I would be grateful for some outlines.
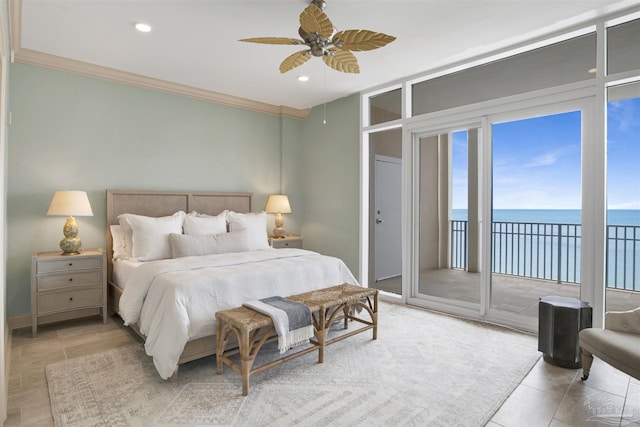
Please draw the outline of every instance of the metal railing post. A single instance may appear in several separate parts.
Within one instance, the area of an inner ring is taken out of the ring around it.
[[[561,278],[561,274],[562,268],[561,270],[562,258],[562,225],[560,224],[559,223],[557,227],[558,231],[558,243],[557,270],[557,278],[556,282],[560,283],[562,282]]]

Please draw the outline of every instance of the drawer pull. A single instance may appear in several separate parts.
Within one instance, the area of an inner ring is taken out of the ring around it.
[[[73,267],[73,263],[71,261],[68,265],[71,267],[72,265]]]
[[[71,297],[70,296],[69,301],[73,301],[73,297]]]
[[[69,278],[69,282],[72,282],[73,280],[73,278]]]

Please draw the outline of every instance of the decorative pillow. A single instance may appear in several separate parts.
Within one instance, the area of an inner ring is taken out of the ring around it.
[[[185,214],[182,210],[170,216],[160,217],[156,218],[132,214],[122,214],[118,216],[120,223],[125,229],[125,237],[127,225],[132,231],[132,258],[142,261],[148,261],[169,258],[171,257],[171,250],[168,236],[173,233],[181,233]]]
[[[248,234],[250,250],[260,250],[269,248],[267,232],[267,219],[266,212],[256,213],[237,213],[230,210],[227,214],[227,218],[229,222],[229,230],[232,231],[247,229],[248,230]]]
[[[200,214],[194,211],[186,215],[184,221],[183,226],[184,234],[191,235],[203,235],[225,233],[227,232],[226,215],[227,210],[215,216]]]
[[[131,247],[126,245],[126,241],[124,228],[120,225],[110,225],[110,228],[112,239],[113,259],[128,259],[132,257]],[[131,238],[128,239],[131,241]]]
[[[246,229],[225,233],[203,235],[194,235],[170,234],[169,237],[172,258],[177,258],[189,256],[196,256],[236,252],[242,252],[250,250],[248,232]]]

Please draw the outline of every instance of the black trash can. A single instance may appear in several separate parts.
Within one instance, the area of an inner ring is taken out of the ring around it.
[[[582,367],[581,356],[581,350],[579,344],[579,331],[592,326],[592,309],[587,303],[574,298],[554,296],[540,297],[539,304],[539,323],[538,350],[542,352],[544,360],[549,363],[566,368],[578,368]]]

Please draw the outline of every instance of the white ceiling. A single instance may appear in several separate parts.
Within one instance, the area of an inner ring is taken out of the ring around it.
[[[396,36],[397,40],[383,48],[366,52],[355,52],[361,68],[360,74],[339,73],[329,68],[318,58],[312,58],[305,64],[285,74],[278,72],[279,64],[287,56],[302,49],[298,46],[268,45],[238,42],[242,38],[269,36],[298,37],[299,15],[310,2],[306,0],[257,1],[235,0],[22,0],[20,48],[49,54],[189,86],[275,105],[304,109],[366,89],[541,36],[611,12],[640,5],[640,0],[466,0],[415,0],[411,1],[343,0],[327,0],[325,12],[338,30],[367,29]],[[133,25],[141,20],[154,28],[150,33],[138,33]],[[304,74],[311,78],[307,83],[297,82],[297,77]]]

